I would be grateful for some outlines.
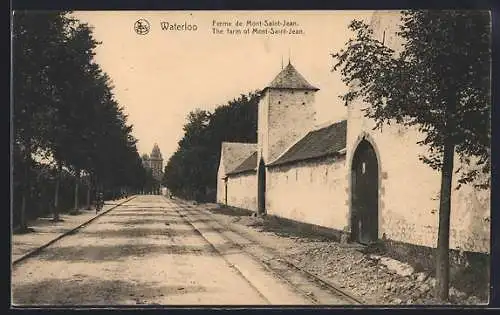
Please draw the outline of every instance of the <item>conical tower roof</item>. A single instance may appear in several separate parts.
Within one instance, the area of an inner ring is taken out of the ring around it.
[[[312,90],[316,91],[320,89],[312,85],[296,70],[290,62],[288,64],[275,78],[266,88],[296,89]]]

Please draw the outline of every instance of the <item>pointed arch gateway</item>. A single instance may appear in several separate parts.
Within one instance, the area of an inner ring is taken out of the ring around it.
[[[351,170],[351,233],[352,240],[364,244],[369,244],[378,241],[379,204],[378,200],[379,184],[379,167],[376,153],[371,143],[364,138],[358,145],[353,155]]]

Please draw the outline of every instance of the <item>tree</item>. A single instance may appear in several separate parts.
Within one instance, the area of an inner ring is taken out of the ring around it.
[[[118,191],[130,187],[138,187],[143,184],[143,177],[137,175],[144,172],[132,133],[132,126],[127,124],[127,117],[114,97],[111,79],[93,59],[98,42],[93,39],[92,31],[89,26],[70,17],[69,12],[33,12],[15,11],[13,27],[13,48],[14,158],[15,215],[19,215],[21,230],[27,230],[26,210],[34,191],[39,199],[41,191],[45,192],[51,180],[55,180],[54,199],[54,220],[59,220],[60,198],[64,207],[68,207],[69,195],[73,198],[73,205],[76,210],[78,205],[80,175],[84,174],[88,187],[87,196],[90,197],[91,186],[105,185],[116,196]],[[40,166],[33,156],[46,158],[56,164]],[[75,184],[73,191],[69,190],[61,182]]]
[[[13,20],[13,57],[14,133],[14,145],[24,160],[23,167],[24,184],[21,211],[21,230],[27,230],[25,216],[27,200],[31,188],[30,173],[33,163],[32,155],[37,151],[45,149],[48,145],[46,136],[50,126],[49,121],[54,112],[54,104],[56,100],[54,85],[49,75],[53,62],[52,58],[56,53],[64,39],[64,12],[42,12],[33,13],[22,11],[16,11]]]
[[[170,158],[166,165],[163,182],[171,192],[185,198],[191,198],[201,201],[211,200],[215,199],[217,169],[220,158],[221,141],[244,142],[256,142],[257,134],[257,106],[259,98],[259,92],[254,92],[247,95],[243,94],[224,105],[216,108],[213,113],[199,109],[189,113],[184,129],[184,137],[178,142],[179,148]]]
[[[370,105],[364,115],[375,120],[377,129],[393,122],[416,128],[426,136],[419,144],[429,147],[429,154],[420,158],[427,165],[441,171],[441,179],[437,259],[438,299],[447,300],[449,285],[449,236],[452,181],[454,156],[456,152],[464,166],[475,164],[481,168],[457,169],[460,174],[459,185],[469,183],[480,189],[489,188],[490,158],[490,54],[490,16],[488,12],[474,11],[438,11],[421,10],[417,11],[403,11],[399,35],[403,40],[402,52],[398,53],[373,37],[373,31],[361,21],[352,21],[349,28],[356,33],[356,38],[348,40],[346,49],[332,55],[337,60],[333,70],[340,68],[343,80],[346,84],[357,86],[341,97],[347,103],[359,98]]]
[[[54,56],[50,74],[57,88],[58,100],[55,114],[52,115],[50,139],[51,149],[56,161],[60,174],[64,165],[76,176],[74,194],[74,210],[77,211],[79,207],[78,196],[80,177],[82,171],[89,167],[88,155],[93,148],[91,139],[93,123],[98,116],[95,112],[95,107],[91,104],[99,103],[104,97],[108,87],[100,80],[101,72],[98,66],[93,62],[94,50],[99,43],[93,39],[91,29],[85,24],[81,24],[76,19],[65,18],[65,41],[59,46],[58,54]],[[58,196],[60,176],[57,179],[55,193],[54,220],[59,220],[58,213]]]

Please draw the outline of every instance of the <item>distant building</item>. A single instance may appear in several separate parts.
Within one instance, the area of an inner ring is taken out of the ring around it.
[[[142,158],[143,165],[144,167],[152,170],[153,176],[156,179],[160,181],[162,179],[163,175],[163,160],[161,152],[157,144],[155,143],[151,153],[150,155],[146,154],[143,155]]]
[[[148,154],[144,154],[142,155],[142,159],[143,167],[144,167],[148,169],[151,168],[150,165],[149,155]]]

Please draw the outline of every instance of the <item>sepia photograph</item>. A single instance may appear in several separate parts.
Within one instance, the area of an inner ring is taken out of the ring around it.
[[[17,10],[11,12],[11,308],[158,306],[336,306],[485,306],[490,302],[491,200],[491,12],[478,10],[129,11],[51,11]]]

